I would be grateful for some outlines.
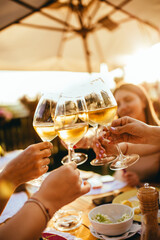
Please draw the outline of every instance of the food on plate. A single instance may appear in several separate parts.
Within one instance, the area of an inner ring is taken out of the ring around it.
[[[132,208],[133,206],[131,201],[127,200],[123,200],[121,203],[121,204],[126,205]]]
[[[141,214],[141,211],[139,207],[134,209],[134,214],[139,215],[137,214]]]
[[[134,210],[134,214],[137,214],[135,215],[141,214],[141,211],[139,207],[137,206],[139,206],[139,202],[138,201],[134,201],[132,202],[128,200],[124,200],[120,203],[128,206],[132,208],[136,207],[135,208]]]
[[[101,214],[99,213],[97,214],[91,219],[96,221],[99,222],[108,224],[113,223],[117,223],[122,222],[130,218],[131,217],[130,214],[126,214],[126,213],[121,216],[120,218],[115,221],[112,221],[109,217],[109,216],[105,214]]]
[[[130,218],[131,216],[130,215],[125,213],[126,214],[121,215],[123,216],[116,221],[118,222],[122,222]]]
[[[102,188],[103,185],[100,179],[101,178],[93,177],[89,179],[88,180],[88,181],[91,185],[92,189],[97,189]]]
[[[103,223],[112,223],[112,222],[107,215],[101,214],[99,213],[95,215],[96,216],[92,218],[93,220]]]

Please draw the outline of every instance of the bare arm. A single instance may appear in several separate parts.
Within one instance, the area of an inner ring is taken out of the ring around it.
[[[122,117],[112,122],[112,126],[110,129],[110,135],[108,135],[109,138],[112,143],[126,142],[144,144],[160,145],[160,127],[158,126],[151,126],[144,123],[138,120],[128,117]]]
[[[21,184],[38,177],[44,173],[48,171],[48,165],[50,161],[48,157],[51,155],[52,144],[48,142],[44,142],[40,143],[31,145],[28,147],[20,154],[10,162],[8,163],[4,169],[0,174],[0,213],[2,212],[4,208],[10,197],[17,187]]]
[[[128,145],[128,149],[126,153],[127,154],[132,154],[136,153],[140,155],[141,156],[145,156],[150,155],[156,153],[160,151],[160,147],[159,145],[143,144],[135,144],[127,143]],[[120,144],[121,146],[121,143]]]
[[[82,182],[79,176],[80,175],[79,171],[76,167],[76,163],[72,162],[61,167],[53,171],[45,180],[42,184],[39,191],[32,196],[37,199],[48,209],[51,216],[60,208],[65,205],[71,202],[82,195],[87,193],[90,189],[89,183],[85,182],[82,187]],[[20,211],[11,219],[1,226],[0,227],[0,239],[6,240],[10,239],[15,240],[22,240],[20,239],[26,240],[30,239],[31,240],[36,240],[40,237],[41,233],[46,227],[46,220],[45,216],[39,206],[32,202],[31,202],[24,205]]]

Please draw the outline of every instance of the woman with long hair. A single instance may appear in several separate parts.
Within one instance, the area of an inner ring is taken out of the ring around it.
[[[134,118],[150,125],[160,126],[160,122],[156,114],[151,101],[145,89],[141,86],[128,83],[124,83],[116,87],[114,91],[114,95],[117,102],[117,113],[118,117],[122,117],[127,116]],[[126,172],[122,171],[117,171],[115,174],[116,177],[122,179],[132,186],[136,186],[141,185],[142,182],[156,182],[160,180],[158,175],[160,168],[160,153],[155,153],[144,156],[141,156],[138,162],[131,166],[126,169]],[[124,149],[125,154],[129,154],[132,148],[135,153],[141,149],[151,148],[150,147],[142,144],[137,144],[121,143],[120,145],[122,149]]]

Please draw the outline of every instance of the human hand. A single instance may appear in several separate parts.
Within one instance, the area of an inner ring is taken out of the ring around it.
[[[95,137],[96,139],[96,133],[94,128],[89,128],[87,132],[81,140],[77,143],[76,144],[76,148],[85,148],[83,149],[93,148]]]
[[[105,151],[105,154],[110,155],[116,155],[120,154],[118,152],[118,150],[115,144],[111,144],[111,143],[107,136],[109,130],[105,128],[104,128],[100,135],[99,134],[98,140],[101,145]]]
[[[110,133],[108,133],[108,138],[111,142],[112,143],[126,142],[135,143],[140,143],[145,144],[149,143],[149,140],[148,135],[149,137],[151,133],[151,129],[150,126],[140,121],[127,116],[123,117],[113,121],[110,129]]]
[[[40,142],[42,143],[33,144],[28,147],[20,154],[15,158],[7,164],[2,173],[5,180],[12,183],[15,187],[19,186],[21,184],[38,177],[48,171],[48,166],[47,166],[50,162],[49,156],[51,155],[51,150],[54,146],[49,142]]]
[[[37,192],[32,196],[38,199],[50,210],[50,214],[52,215],[59,209],[63,206],[71,202],[82,195],[87,193],[90,189],[90,184],[86,181],[82,186],[82,180],[80,177],[80,173],[75,163],[71,162],[72,163],[65,164],[62,166],[51,172],[47,178],[45,179],[40,188],[38,192]]]
[[[123,172],[123,175],[122,176],[124,180],[128,185],[132,187],[139,186],[140,184],[140,180],[137,174],[133,172],[127,171],[128,172]]]

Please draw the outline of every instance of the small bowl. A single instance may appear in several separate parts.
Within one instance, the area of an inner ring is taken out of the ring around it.
[[[133,223],[133,220],[134,212],[132,208],[126,205],[118,204],[105,204],[97,207],[96,207],[90,211],[88,215],[90,222],[95,230],[99,233],[104,234],[110,236],[115,236],[120,235],[124,233],[130,229]],[[116,221],[114,222],[116,223],[105,223],[99,222],[93,219],[98,213],[106,215],[109,217],[110,217]],[[116,222],[119,219],[124,215],[122,214],[129,214],[130,216],[129,218],[121,222]]]

